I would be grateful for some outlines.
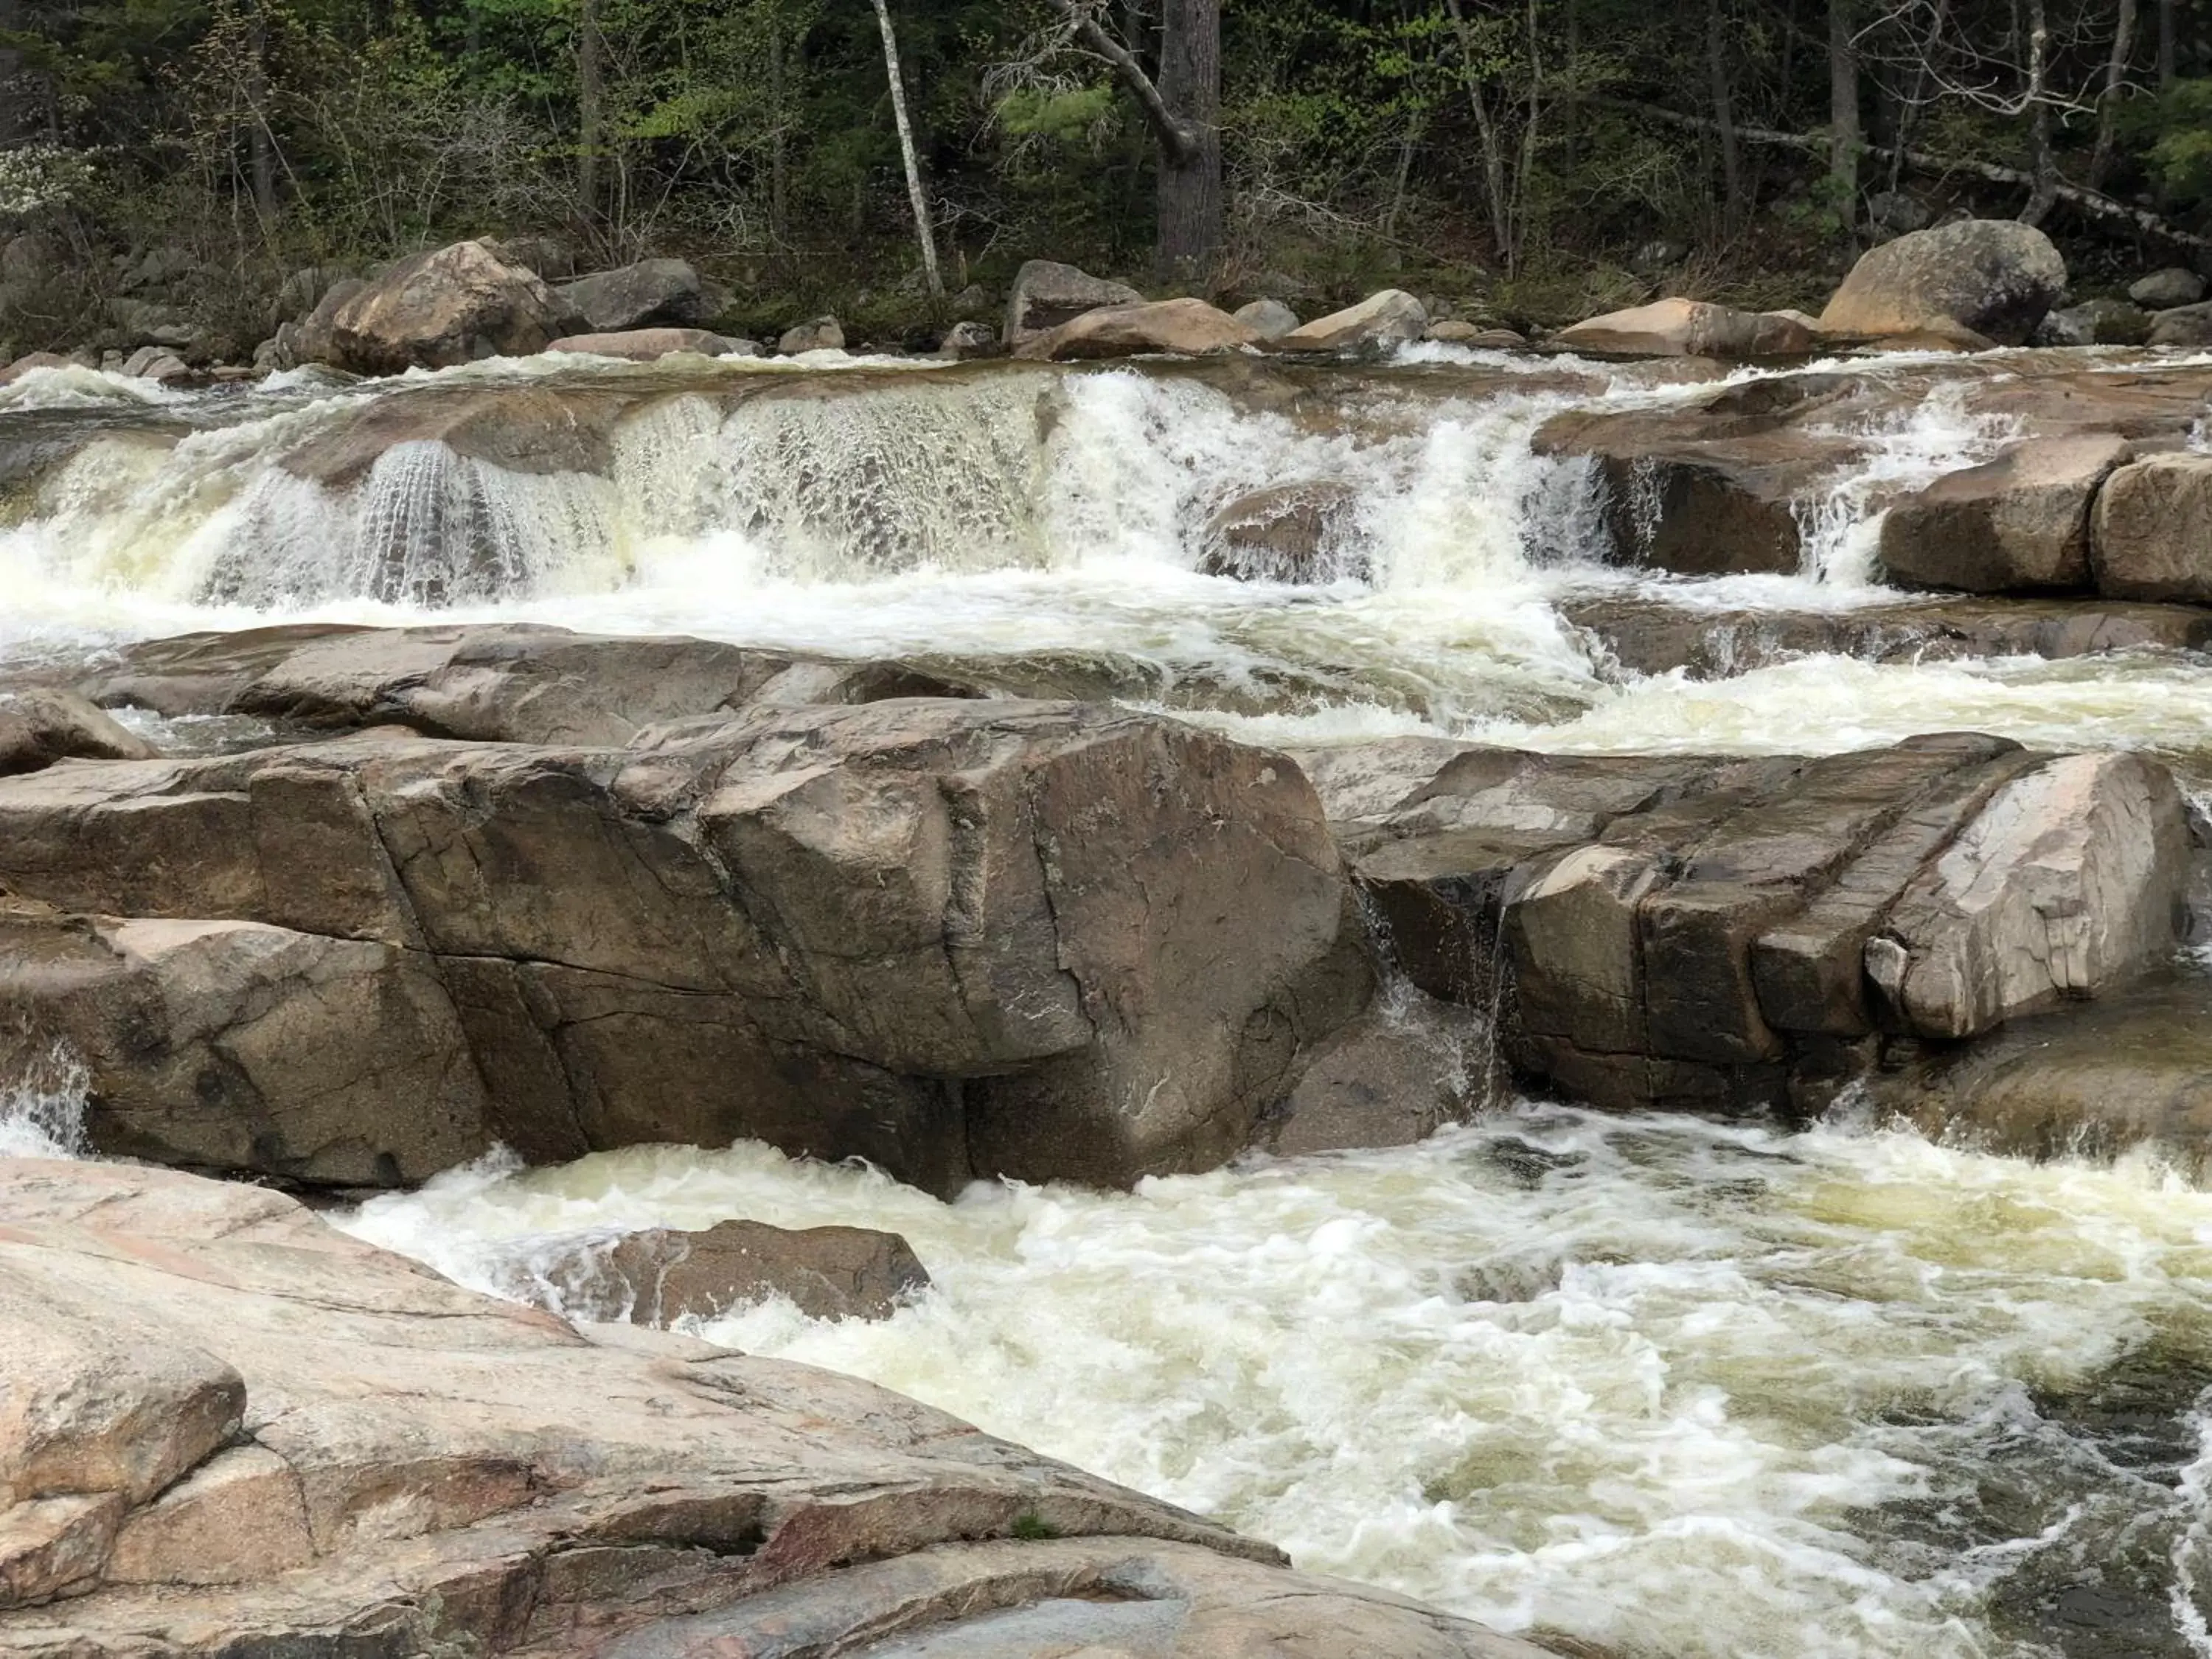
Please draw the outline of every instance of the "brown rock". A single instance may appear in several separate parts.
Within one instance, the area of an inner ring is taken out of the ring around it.
[[[112,1493],[45,1499],[23,1503],[0,1510],[0,1612],[44,1603],[60,1596],[85,1593],[96,1583],[111,1547],[124,1502]]]
[[[1015,357],[1035,361],[1078,361],[1149,354],[1200,356],[1237,349],[1259,343],[1257,332],[1201,300],[1185,298],[1091,310],[1054,329],[1025,339],[1014,351]]]
[[[151,759],[156,751],[80,694],[58,687],[26,687],[0,691],[0,775],[36,771],[67,758],[119,759]]]
[[[1343,575],[1364,576],[1365,562],[1349,544],[1358,493],[1351,486],[1323,480],[1274,485],[1231,501],[1215,514],[1207,529],[1200,567],[1206,574],[1254,580],[1306,584],[1325,582]]]
[[[1970,220],[1898,237],[1863,254],[1818,319],[1823,332],[1872,337],[1897,337],[1954,323],[2004,344],[2023,344],[2067,286],[2064,261],[2046,235],[2031,227],[2009,220]]]
[[[1338,857],[1310,786],[1287,759],[1152,717],[1069,705],[921,700],[753,710],[678,726],[638,751],[456,744],[377,735],[198,762],[71,769],[0,782],[0,877],[14,892],[76,911],[149,917],[57,945],[50,924],[19,946],[28,1026],[92,1041],[112,1060],[100,1093],[142,1104],[94,1127],[198,1125],[178,1154],[308,1180],[392,1180],[418,1153],[468,1144],[479,1076],[485,1123],[544,1158],[653,1139],[719,1144],[747,1134],[810,1156],[862,1156],[940,1192],[984,1171],[1119,1182],[1156,1170],[1208,1167],[1233,1154],[1294,1073],[1302,1050],[1352,1012],[1363,991]],[[330,1054],[389,1020],[404,1063],[338,1071],[362,1095],[342,1109],[329,1088]],[[190,986],[173,1042],[126,1044],[134,998]],[[248,1029],[266,1033],[253,1063],[198,1095],[202,1043],[227,1054]]]
[[[72,361],[68,357],[51,352],[33,352],[15,359],[0,370],[0,386],[12,385],[34,370],[72,367]]]
[[[2160,453],[2113,471],[2100,493],[2095,513],[2094,562],[2099,592],[2119,599],[2212,603],[2212,457]]]
[[[1073,266],[1045,260],[1030,260],[1018,272],[1010,294],[1003,336],[1006,344],[1012,350],[1091,310],[1103,307],[1144,305],[1146,296],[1127,284],[1093,277]]]
[[[110,1583],[190,1586],[234,1585],[258,1583],[310,1563],[315,1555],[298,1476],[285,1461],[262,1447],[248,1443],[225,1449],[148,1505],[133,1512],[117,1534],[104,1576]]]
[[[1735,361],[1811,354],[1818,343],[1810,328],[1778,313],[1743,312],[1729,307],[1681,299],[1669,299],[1585,320],[1559,332],[1554,343],[1577,353],[1635,357],[1692,356]]]
[[[738,1304],[782,1295],[810,1317],[884,1319],[930,1284],[929,1276],[904,1239],[894,1234],[851,1227],[828,1226],[794,1231],[733,1219],[698,1232],[656,1228],[624,1235],[610,1247],[589,1250],[575,1272],[556,1276],[574,1280],[574,1290],[563,1297],[564,1310],[576,1316],[665,1327],[684,1319],[714,1319]]]
[[[404,258],[334,307],[329,319],[331,358],[337,366],[366,374],[393,374],[411,367],[443,368],[495,355],[516,356],[537,353],[553,339],[572,332],[564,306],[533,272],[505,263],[483,242],[465,242]],[[314,333],[314,318],[302,332]]]
[[[727,297],[702,280],[694,267],[682,259],[661,258],[643,260],[614,270],[568,282],[555,291],[557,301],[599,335],[663,327],[696,331],[722,309]]]
[[[752,357],[761,355],[758,346],[750,341],[732,338],[695,327],[659,326],[616,331],[568,335],[550,341],[545,349],[626,359],[634,362],[650,362],[674,353],[692,353],[703,356]]]
[[[1419,300],[1401,290],[1388,289],[1357,304],[1310,322],[1273,341],[1273,349],[1287,352],[1328,352],[1389,346],[1424,338],[1428,326],[1428,314]]]
[[[2106,479],[2133,456],[2132,446],[2115,435],[2027,440],[1984,465],[1949,473],[1889,511],[1881,528],[1881,557],[1891,577],[1906,586],[1951,588],[1978,592],[2087,588],[2090,584],[2090,523],[2093,501]]]

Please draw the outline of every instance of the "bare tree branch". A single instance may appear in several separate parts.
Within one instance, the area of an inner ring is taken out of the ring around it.
[[[1135,57],[1099,23],[1091,9],[1081,0],[1048,0],[1067,22],[1074,36],[1090,52],[1106,61],[1139,102],[1170,163],[1177,166],[1188,165],[1199,155],[1200,136],[1176,115]]]

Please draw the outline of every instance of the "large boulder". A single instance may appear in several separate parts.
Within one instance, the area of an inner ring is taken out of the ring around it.
[[[1253,330],[1264,341],[1277,341],[1300,327],[1300,318],[1288,305],[1277,299],[1261,298],[1239,307],[1233,314],[1236,319]]]
[[[1948,473],[1887,513],[1880,532],[1881,558],[1891,577],[1904,585],[1979,592],[2084,589],[2091,586],[2090,526],[2092,505],[2105,480],[2133,456],[2132,446],[2115,435],[2093,435],[2031,440],[2012,446],[1990,463]]]
[[[1357,304],[1304,324],[1273,341],[1273,349],[1287,352],[1329,352],[1382,348],[1424,339],[1429,322],[1426,312],[1419,299],[1401,290],[1387,289]]]
[[[2094,529],[2094,558],[2098,590],[2112,598],[2212,604],[2212,457],[2176,453],[2153,455],[2118,470],[2106,482],[2098,497]]]
[[[1204,356],[1257,345],[1261,337],[1249,327],[1201,300],[1181,299],[1092,309],[1046,332],[1032,335],[1015,349],[1014,356],[1031,361],[1074,361],[1155,354]]]
[[[847,345],[847,337],[838,319],[835,316],[825,315],[795,325],[783,332],[778,338],[776,349],[780,355],[789,356],[819,350],[842,351]]]
[[[2031,343],[2043,346],[2141,345],[2147,343],[2154,324],[2151,314],[2140,307],[2124,301],[2105,298],[2092,300],[2048,313],[2033,335]]]
[[[567,283],[555,290],[557,299],[596,333],[611,333],[655,326],[699,329],[718,314],[726,302],[725,295],[705,281],[692,265],[680,258],[653,258]]]
[[[2048,237],[2032,227],[2010,220],[1967,220],[1899,237],[1863,254],[1820,315],[1819,326],[1826,333],[1881,338],[1956,324],[2002,344],[2023,344],[2065,289],[2068,276],[2063,259]]]
[[[335,307],[330,319],[330,359],[338,367],[366,374],[394,374],[410,368],[444,368],[492,356],[522,356],[539,352],[553,339],[572,332],[569,311],[533,272],[503,263],[488,244],[472,240],[404,258]]]
[[[337,1231],[277,1193],[139,1167],[0,1159],[0,1442],[18,1487],[0,1486],[0,1647],[19,1654],[680,1655],[858,1652],[910,1636],[962,1654],[1004,1651],[1011,1620],[1058,1633],[1018,1651],[1139,1649],[1194,1659],[1419,1654],[1426,1659],[1541,1659],[1536,1650],[1395,1596],[1296,1575],[1274,1547],[1020,1448],[872,1383],[631,1326],[574,1326],[538,1310],[482,1296]]]
[[[1052,331],[1088,312],[1100,307],[1143,305],[1146,296],[1123,283],[1094,277],[1073,266],[1047,260],[1029,260],[1019,268],[1010,292],[1003,334],[1006,345],[1017,350],[1033,337]]]
[[[1725,307],[1682,299],[1668,299],[1595,318],[1566,328],[1555,337],[1555,344],[1575,352],[1620,356],[1705,356],[1735,361],[1807,355],[1817,349],[1814,331],[1795,319],[1771,313],[1748,313]]]
[[[94,1137],[147,1156],[340,1184],[392,1181],[497,1138],[539,1159],[642,1141],[763,1139],[799,1155],[868,1158],[915,1184],[949,1192],[977,1174],[1121,1184],[1149,1172],[1209,1167],[1241,1150],[1312,1043],[1355,1012],[1366,991],[1337,854],[1310,785],[1287,759],[1154,717],[1075,705],[919,699],[714,714],[672,726],[634,750],[459,744],[374,734],[210,760],[64,768],[0,782],[0,884],[88,918],[88,941],[25,944],[59,965],[13,977],[26,1041],[45,1032],[95,1048]],[[390,1024],[386,1063],[329,1060]],[[225,1071],[212,1058],[251,1046],[266,1060]]]
[[[152,746],[119,725],[112,717],[76,692],[61,688],[30,686],[0,690],[0,775],[38,770],[66,758],[149,759],[156,753]]]

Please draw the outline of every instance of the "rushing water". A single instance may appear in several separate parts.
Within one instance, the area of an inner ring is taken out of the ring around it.
[[[558,1301],[559,1264],[629,1228],[726,1219],[892,1227],[918,1248],[936,1287],[885,1324],[821,1324],[771,1302],[708,1327],[715,1339],[868,1375],[1020,1440],[1280,1541],[1305,1565],[1401,1588],[1510,1629],[1561,1632],[1635,1656],[2212,1657],[2212,1199],[2148,1162],[2033,1166],[1845,1124],[1795,1133],[1528,1106],[1407,1150],[1236,1167],[1112,1195],[1000,1185],[943,1205],[863,1170],[793,1164],[762,1148],[636,1151],[532,1174],[489,1164],[367,1206],[344,1224],[495,1293]],[[1663,583],[1597,563],[1598,505],[1589,470],[1536,453],[1537,428],[1566,409],[1658,410],[1711,388],[1672,374],[1413,349],[1325,411],[1172,371],[726,364],[662,371],[544,358],[355,386],[301,373],[246,391],[176,393],[81,369],[34,374],[0,394],[0,667],[167,633],[295,619],[527,618],[604,631],[674,631],[848,654],[1113,653],[1146,665],[1155,684],[1225,687],[1200,717],[1251,738],[1312,744],[1417,732],[1574,750],[1815,750],[1969,726],[2059,746],[2142,746],[2187,758],[2209,747],[2212,671],[2186,654],[1881,664],[1814,655],[1714,681],[1614,672],[1556,609],[1569,594],[1660,586],[1678,603],[1810,610],[1888,605],[1870,556],[1888,495],[1988,456],[2023,428],[1960,395],[1968,370],[1903,358],[1856,368],[1925,390],[1850,431],[1865,461],[1797,508],[1808,551],[1798,575]],[[548,392],[621,401],[595,466],[536,471],[413,436],[349,467],[303,462],[402,396]],[[1204,574],[1206,523],[1239,495],[1296,478],[1344,488],[1364,566],[1304,586]],[[76,1083],[62,1058],[0,1100],[0,1155],[76,1152]],[[155,734],[210,748],[260,741],[250,722]]]
[[[559,1263],[605,1231],[749,1216],[787,1226],[843,1223],[896,1229],[915,1245],[936,1286],[886,1323],[812,1322],[775,1301],[703,1327],[715,1340],[866,1375],[1015,1438],[1281,1542],[1304,1566],[1393,1586],[1513,1630],[1557,1630],[1644,1656],[2184,1656],[2207,1650],[2182,1634],[2212,1602],[2197,1391],[2212,1379],[2212,1201],[2148,1164],[2038,1166],[1939,1147],[1905,1134],[1775,1131],[1530,1107],[1401,1151],[1280,1162],[1147,1182],[1133,1195],[981,1185],[948,1206],[864,1170],[792,1164],[767,1149],[631,1151],[540,1173],[481,1167],[365,1206],[349,1227],[495,1293],[552,1297]]]

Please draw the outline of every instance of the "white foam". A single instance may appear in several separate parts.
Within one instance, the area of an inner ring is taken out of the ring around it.
[[[2141,1340],[2147,1326],[2212,1346],[2196,1310],[2212,1205],[2151,1164],[2036,1166],[1932,1146],[1911,1136],[1773,1131],[1541,1109],[1395,1152],[1271,1164],[1145,1183],[1132,1195],[988,1185],[945,1206],[868,1171],[792,1164],[764,1149],[641,1149],[534,1175],[481,1168],[367,1206],[346,1225],[478,1286],[510,1291],[591,1229],[705,1225],[737,1215],[793,1227],[837,1222],[902,1231],[932,1271],[937,1288],[886,1323],[812,1322],[775,1301],[706,1326],[716,1340],[866,1375],[1060,1456],[1276,1540],[1306,1566],[1402,1589],[1510,1629],[1553,1628],[1632,1651],[1730,1659],[1752,1653],[1859,1658],[2013,1654],[1984,1622],[1990,1595],[2048,1544],[1923,1558],[1888,1547],[1880,1517],[1890,1507],[1952,1502],[1960,1469],[1998,1459],[2057,1516],[2104,1491],[2057,1450],[2017,1432],[2027,1389],[2075,1387]]]

